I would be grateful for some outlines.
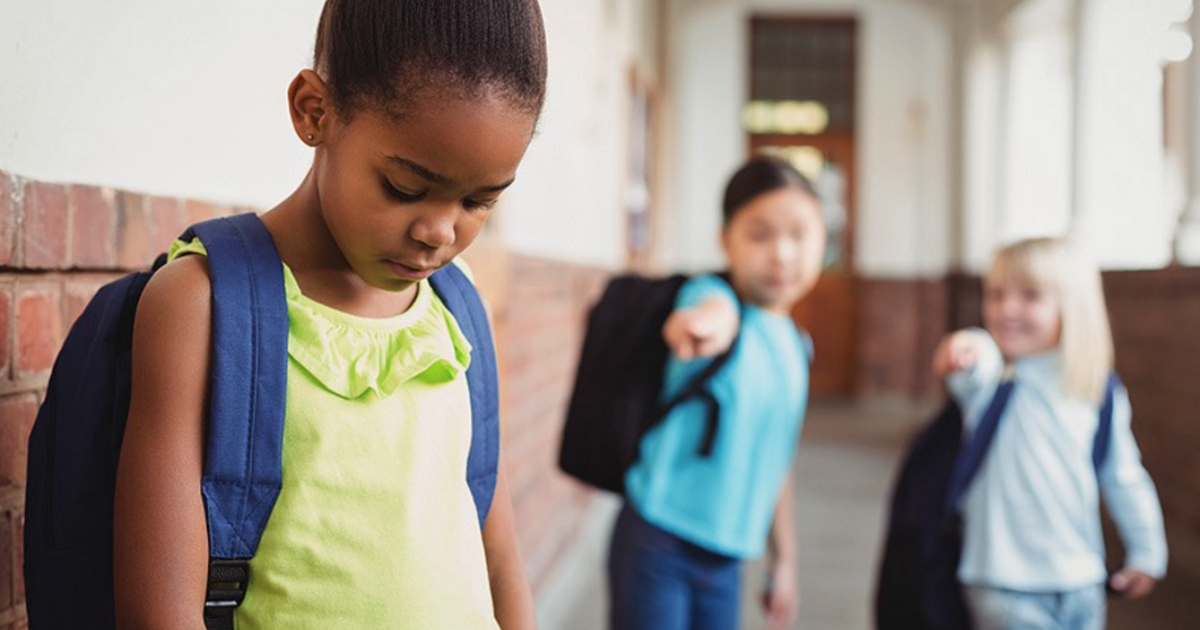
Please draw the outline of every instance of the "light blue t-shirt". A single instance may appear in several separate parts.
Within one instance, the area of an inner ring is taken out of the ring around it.
[[[662,529],[718,554],[747,559],[762,554],[783,482],[795,455],[807,400],[808,386],[807,342],[789,317],[746,304],[742,311],[740,339],[727,364],[714,377],[710,386],[722,409],[712,454],[706,457],[699,452],[707,420],[707,407],[696,399],[680,405],[642,439],[639,459],[626,475],[627,496],[642,518]],[[710,274],[688,280],[677,297],[677,308],[688,308],[714,297],[723,297],[737,304],[733,291],[724,281]],[[690,381],[711,359],[683,361],[671,356],[666,367],[663,397],[668,398]]]

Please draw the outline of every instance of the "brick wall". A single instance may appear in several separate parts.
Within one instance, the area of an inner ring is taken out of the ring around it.
[[[592,493],[565,477],[557,468],[557,451],[589,304],[597,297],[606,275],[596,270],[522,256],[509,256],[504,293],[495,311],[505,437],[504,444],[520,543],[535,593],[544,589],[546,582],[576,543],[585,524]]]
[[[920,397],[937,395],[941,386],[932,376],[930,370],[933,350],[941,336],[949,329],[952,322],[951,287],[956,286],[945,280],[898,280],[865,278],[858,281],[859,324],[857,392],[858,396],[895,395]]]
[[[1200,268],[1172,268],[1163,270],[1105,273],[1105,288],[1112,321],[1118,370],[1127,385],[1134,413],[1134,431],[1142,451],[1145,465],[1157,484],[1172,545],[1172,574],[1176,579],[1190,581],[1193,588],[1200,588],[1200,533],[1200,462],[1195,453],[1200,452],[1200,387],[1196,386],[1200,377]]]
[[[198,202],[128,193],[92,186],[39,182],[0,171],[0,630],[25,629],[24,595],[21,577],[23,510],[27,439],[57,351],[70,326],[99,286],[125,272],[145,267],[189,223],[237,211]]]

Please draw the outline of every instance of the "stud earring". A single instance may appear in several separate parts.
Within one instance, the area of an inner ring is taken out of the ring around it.
[[[314,135],[312,134],[308,134],[307,136],[307,140],[310,144],[314,142]]]

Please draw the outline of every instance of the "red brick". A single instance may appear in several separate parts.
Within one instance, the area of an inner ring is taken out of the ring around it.
[[[61,290],[57,286],[42,284],[17,285],[15,296],[16,323],[15,354],[13,365],[14,378],[46,376],[52,366],[62,340]]]
[[[14,229],[17,213],[16,201],[14,197],[15,187],[12,177],[7,173],[0,171],[0,266],[12,264],[14,252]]]
[[[20,486],[24,484],[26,472],[27,440],[37,412],[38,402],[37,396],[32,393],[19,393],[0,398],[0,487],[13,485]]]
[[[111,191],[92,186],[74,185],[70,189],[71,205],[71,266],[80,268],[109,269],[115,264],[115,237],[116,215],[113,195]]]
[[[0,286],[0,381],[6,380],[9,376],[9,369],[12,364],[10,342],[12,335],[12,286],[3,282]]]
[[[150,246],[150,232],[145,197],[137,194],[122,192],[116,195],[117,225],[117,260],[120,267],[127,269],[146,269],[152,264],[154,255]]]
[[[186,226],[186,218],[179,199],[164,197],[151,197],[150,202],[150,246],[151,252],[156,254],[166,250],[174,240],[182,233]]]
[[[23,255],[22,265],[26,268],[45,269],[62,269],[66,263],[69,204],[66,186],[40,182],[27,182],[25,186],[21,230],[21,240]]]
[[[14,535],[12,524],[12,512],[0,512],[0,610],[6,609],[13,605],[13,578],[17,568],[11,561],[15,556],[13,549]]]

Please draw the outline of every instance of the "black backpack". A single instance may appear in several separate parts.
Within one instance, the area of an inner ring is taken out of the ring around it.
[[[973,627],[957,577],[962,552],[963,534],[959,504],[983,463],[1012,390],[1013,381],[1004,381],[999,385],[970,442],[963,443],[963,415],[957,404],[950,399],[910,444],[892,493],[890,515],[875,597],[876,626],[878,630],[969,630]],[[1111,439],[1114,393],[1121,381],[1113,374],[1109,377],[1092,451],[1093,464],[1098,474],[1106,459]]]
[[[563,433],[559,457],[560,469],[589,485],[624,495],[624,475],[636,459],[641,438],[676,406],[685,400],[699,398],[706,402],[709,410],[705,435],[700,451],[701,456],[710,455],[719,422],[719,404],[707,387],[709,381],[727,362],[737,345],[736,337],[727,350],[716,357],[670,401],[660,402],[669,350],[662,336],[663,325],[674,308],[678,291],[689,278],[683,275],[652,279],[636,275],[623,275],[610,281],[600,299],[590,312]]]

